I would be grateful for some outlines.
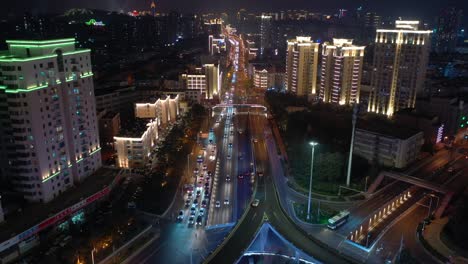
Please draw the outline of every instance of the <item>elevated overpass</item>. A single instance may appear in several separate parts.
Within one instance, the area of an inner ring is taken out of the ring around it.
[[[375,180],[369,188],[367,193],[369,194],[375,192],[379,185],[381,184],[385,177],[391,178],[400,181],[406,182],[416,186],[436,192],[445,195],[441,203],[435,214],[438,218],[442,216],[452,197],[453,193],[443,186],[433,183],[423,179],[400,173],[384,171],[380,173],[376,180]]]

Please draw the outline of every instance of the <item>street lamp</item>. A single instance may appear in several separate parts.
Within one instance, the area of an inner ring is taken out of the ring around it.
[[[94,248],[91,250],[91,254],[92,264],[95,264],[94,253],[94,252],[98,251]]]
[[[313,170],[314,152],[315,146],[319,145],[318,144],[317,142],[313,142],[313,141],[309,143],[312,147],[311,161],[310,176],[309,189],[308,202],[307,219],[308,220],[310,220],[310,214],[311,198],[312,182]]]

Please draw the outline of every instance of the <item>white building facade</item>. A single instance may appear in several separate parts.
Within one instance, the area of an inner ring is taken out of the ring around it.
[[[424,141],[424,136],[423,132],[418,132],[412,135],[405,137],[397,137],[393,135],[384,134],[368,130],[356,128],[353,153],[366,159],[370,162],[377,162],[383,165],[398,168],[403,168],[417,159]]]
[[[4,130],[2,137],[3,142],[8,142],[7,153],[8,175],[16,191],[22,192],[27,200],[37,202],[48,202],[59,196],[63,192],[84,179],[101,167],[100,146],[98,130],[90,54],[90,49],[79,50],[75,48],[75,38],[40,41],[16,40],[7,40],[8,50],[0,59],[0,70],[2,77],[0,88],[1,119]]]

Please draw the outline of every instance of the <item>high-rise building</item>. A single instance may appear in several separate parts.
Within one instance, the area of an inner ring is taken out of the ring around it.
[[[213,99],[213,97],[218,95],[219,94],[220,84],[220,79],[221,81],[219,68],[217,65],[213,64],[204,64],[206,79],[206,89],[207,93],[206,95],[208,99]]]
[[[90,175],[101,166],[100,147],[94,95],[93,76],[89,49],[75,49],[75,38],[38,41],[28,40],[7,40],[8,49],[0,58],[0,72],[3,78],[0,84],[1,124],[3,128],[2,140],[7,153],[7,174],[15,190],[21,192],[28,201],[47,202],[57,197],[63,192]]]
[[[266,50],[270,48],[271,48],[271,32],[272,16],[262,14],[260,18],[261,19],[260,26],[260,31],[261,35],[260,40],[260,55],[263,55],[265,51]]]
[[[155,16],[156,12],[156,5],[154,1],[152,1],[150,5],[151,13],[153,17]]]
[[[361,82],[363,59],[365,46],[356,46],[352,44],[353,39],[333,39],[333,43],[324,43],[322,47],[322,52],[321,73],[319,99],[328,103],[337,103],[341,105],[347,105],[355,103],[359,103],[359,98]]]
[[[459,10],[453,7],[445,9],[437,18],[436,25],[434,32],[434,50],[437,52],[452,52],[456,49],[457,39],[459,33],[462,16],[462,10]]]
[[[299,36],[294,39],[288,41],[286,61],[285,89],[294,93],[300,96],[305,96],[317,93],[316,92],[317,70],[319,51],[319,43],[314,43],[311,39],[311,37],[301,37]]]
[[[181,75],[181,81],[183,89],[198,90],[203,94],[206,99],[213,99],[213,97],[219,94],[220,85],[220,81],[222,80],[218,65],[214,64],[204,64],[202,68],[197,68],[190,73]]]
[[[373,63],[373,71],[371,74],[371,88],[368,107],[368,111],[384,114],[391,116],[400,109],[415,107],[416,95],[422,91],[427,67],[430,42],[430,35],[431,31],[425,30],[418,30],[419,21],[403,21],[399,20],[395,22],[396,29],[377,29],[375,44]]]
[[[368,12],[365,14],[364,21],[364,27],[366,28],[370,28],[374,29],[379,28],[381,22],[381,18],[377,13],[373,12]]]

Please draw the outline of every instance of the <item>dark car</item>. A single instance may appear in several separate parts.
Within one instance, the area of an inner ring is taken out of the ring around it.
[[[190,216],[188,223],[190,226],[194,224],[194,217],[192,216]]]
[[[202,225],[202,216],[198,216],[196,221],[196,225]]]
[[[178,221],[182,221],[184,217],[184,211],[182,210],[180,210],[178,215],[177,218]]]

